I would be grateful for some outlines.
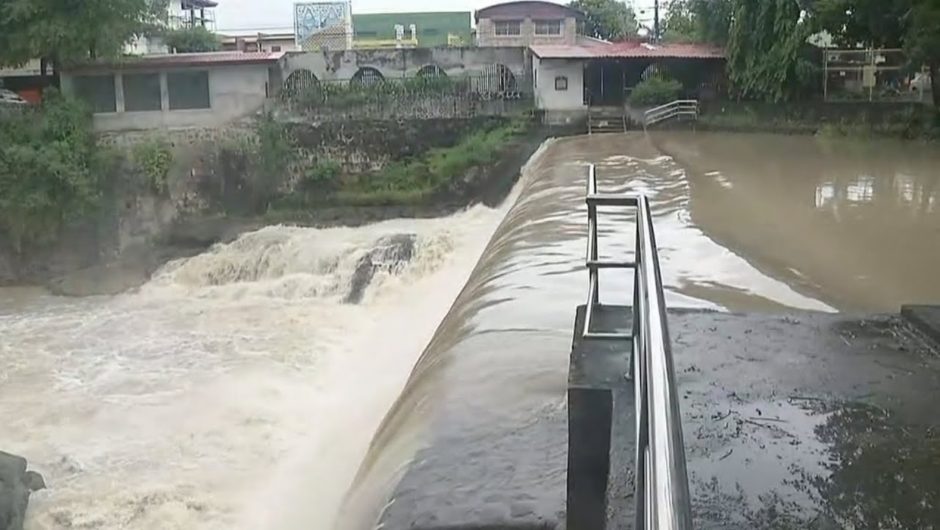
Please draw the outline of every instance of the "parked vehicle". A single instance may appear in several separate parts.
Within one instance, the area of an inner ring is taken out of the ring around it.
[[[14,92],[6,89],[0,88],[0,104],[22,105],[26,105],[28,103],[24,99]]]

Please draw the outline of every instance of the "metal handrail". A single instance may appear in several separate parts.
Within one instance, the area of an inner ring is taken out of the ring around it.
[[[694,120],[698,118],[699,112],[699,104],[697,100],[677,100],[667,104],[647,110],[644,114],[644,127],[649,126],[664,121],[682,116],[690,118]]]
[[[597,192],[596,170],[593,165],[588,169],[587,200],[589,221],[587,259],[590,281],[583,333],[584,339],[632,339],[633,352],[628,376],[634,381],[637,428],[636,477],[635,485],[636,528],[652,530],[688,530],[692,528],[691,504],[675,374],[667,323],[665,298],[652,217],[647,197],[641,194],[605,195]],[[633,328],[630,334],[600,333],[591,330],[592,315],[599,302],[598,268],[632,268],[634,272]],[[597,205],[619,205],[637,208],[635,262],[605,262],[598,259]]]

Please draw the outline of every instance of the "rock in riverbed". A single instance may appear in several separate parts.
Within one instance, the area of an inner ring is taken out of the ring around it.
[[[346,303],[359,304],[362,300],[366,290],[377,272],[392,272],[400,269],[413,259],[416,251],[416,242],[417,238],[415,234],[397,234],[380,238],[375,243],[373,248],[359,259],[352,277],[349,292],[345,300]]]
[[[30,493],[46,488],[42,475],[34,471],[27,471],[27,460],[21,457],[0,451],[0,530],[22,530]]]

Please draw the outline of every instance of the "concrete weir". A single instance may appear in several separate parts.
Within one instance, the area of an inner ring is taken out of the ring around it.
[[[731,314],[684,309],[669,313],[680,396],[696,528],[841,528],[850,522],[858,527],[925,528],[939,520],[940,466],[936,459],[937,425],[934,390],[940,385],[940,343],[932,343],[906,319],[896,315],[847,316],[801,311],[785,315]],[[485,437],[443,431],[417,455],[396,487],[381,521],[384,529],[510,529],[563,528],[566,511],[567,413],[550,398],[526,423],[493,425]],[[607,491],[607,529],[632,529],[632,484],[634,454],[632,396],[615,389],[610,481]],[[596,483],[598,476],[588,472],[579,484]],[[603,354],[604,342],[585,355]],[[933,319],[932,329],[940,332],[940,320]],[[606,427],[599,423],[592,426],[602,433]],[[570,495],[590,494],[581,490]]]
[[[633,527],[634,420],[631,385],[620,378],[626,370],[626,351],[607,350],[608,367],[599,372],[582,370],[581,360],[601,352],[575,340],[576,310],[587,299],[585,182],[588,164],[595,164],[601,193],[643,192],[649,197],[661,265],[690,481],[694,526],[698,529],[750,529],[931,528],[940,518],[940,418],[934,411],[940,380],[940,344],[928,330],[940,328],[935,309],[913,307],[897,313],[902,302],[937,303],[935,236],[940,213],[940,187],[933,153],[900,151],[896,160],[885,155],[893,145],[859,146],[806,139],[681,134],[664,136],[608,135],[562,139],[549,144],[525,170],[516,201],[495,233],[467,283],[414,368],[407,385],[377,433],[342,508],[340,529],[565,529],[570,501],[585,497],[595,502],[569,530],[627,529]],[[610,476],[605,485],[595,474],[605,450],[604,411],[605,396],[571,422],[599,426],[585,441],[569,431],[569,411],[579,408],[570,383],[589,389],[598,384],[611,390]],[[631,212],[602,208],[598,219],[602,260],[631,260],[636,226]],[[602,317],[629,320],[633,274],[604,269],[600,275]],[[584,455],[569,454],[569,443],[586,442]],[[877,152],[877,159],[861,165],[859,152]],[[601,503],[591,492],[606,491]],[[760,160],[743,155],[760,151]]]

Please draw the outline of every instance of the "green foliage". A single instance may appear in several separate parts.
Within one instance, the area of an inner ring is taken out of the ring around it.
[[[175,50],[178,53],[190,53],[218,51],[221,47],[221,42],[218,36],[202,26],[198,26],[191,28],[184,28],[166,31],[162,35],[164,42],[171,50]]]
[[[124,44],[136,36],[152,33],[166,13],[166,0],[0,0],[0,65],[19,65],[36,58],[43,58],[56,65],[65,64],[100,57],[116,57],[122,53]]]
[[[132,159],[134,163],[147,179],[152,190],[158,193],[167,193],[169,189],[168,176],[172,159],[172,154],[169,144],[160,140],[152,140],[135,145],[132,150]]]
[[[861,44],[867,47],[899,47],[905,32],[905,20],[911,6],[911,0],[818,0],[812,6],[813,16],[819,29],[827,31],[839,45],[853,48]]]
[[[750,102],[746,103],[726,102],[720,106],[709,107],[699,118],[699,127],[703,129],[742,132],[769,132],[791,134],[818,134],[822,136],[847,137],[883,137],[913,140],[940,140],[940,113],[916,104],[899,105],[888,108],[873,107],[864,102],[853,105],[849,103],[825,104],[817,102],[795,103],[784,105]]]
[[[914,65],[927,64],[930,71],[932,83],[932,90],[934,107],[940,109],[940,0],[919,0],[911,12],[909,29],[904,38],[904,44],[911,60]]]
[[[623,40],[637,34],[638,25],[633,10],[622,1],[614,0],[573,0],[569,6],[585,13],[584,30],[585,35],[607,40]]]
[[[326,159],[324,160],[319,160],[305,171],[301,183],[301,188],[306,192],[316,191],[331,192],[335,190],[340,184],[340,178],[342,171],[342,167],[339,162],[332,160]]]
[[[734,6],[734,0],[675,0],[670,5],[663,22],[664,28],[663,39],[670,42],[705,42],[724,46],[728,40]]]
[[[807,39],[812,32],[811,24],[801,17],[802,10],[797,0],[769,0],[758,2],[750,0],[736,0],[728,47],[728,73],[734,91],[742,98],[777,102],[791,100],[811,86],[817,69],[805,53]]]
[[[637,84],[630,96],[630,103],[635,106],[639,107],[660,105],[674,101],[680,96],[683,87],[681,83],[676,80],[662,76],[653,76]]]
[[[50,90],[42,107],[28,110],[0,121],[0,234],[6,235],[18,251],[28,244],[37,245],[55,240],[63,224],[86,213],[97,204],[100,191],[95,143],[91,130],[90,115],[81,103],[62,97]]]
[[[695,16],[691,8],[692,0],[674,0],[671,4],[662,22],[662,37],[665,42],[693,42],[697,41],[697,32]]]
[[[498,127],[480,130],[468,135],[453,147],[433,149],[420,157],[392,163],[381,170],[344,181],[339,178],[342,169],[333,161],[318,161],[305,172],[301,184],[303,197],[286,198],[280,204],[285,207],[290,202],[306,205],[325,202],[348,205],[403,205],[420,203],[443,191],[459,185],[464,176],[475,168],[495,161],[506,148],[511,139],[528,130],[529,121],[520,119]]]
[[[286,126],[276,121],[269,113],[258,120],[256,127],[258,142],[258,166],[260,179],[276,188],[286,179],[290,165],[294,157],[294,147],[292,139]]]

